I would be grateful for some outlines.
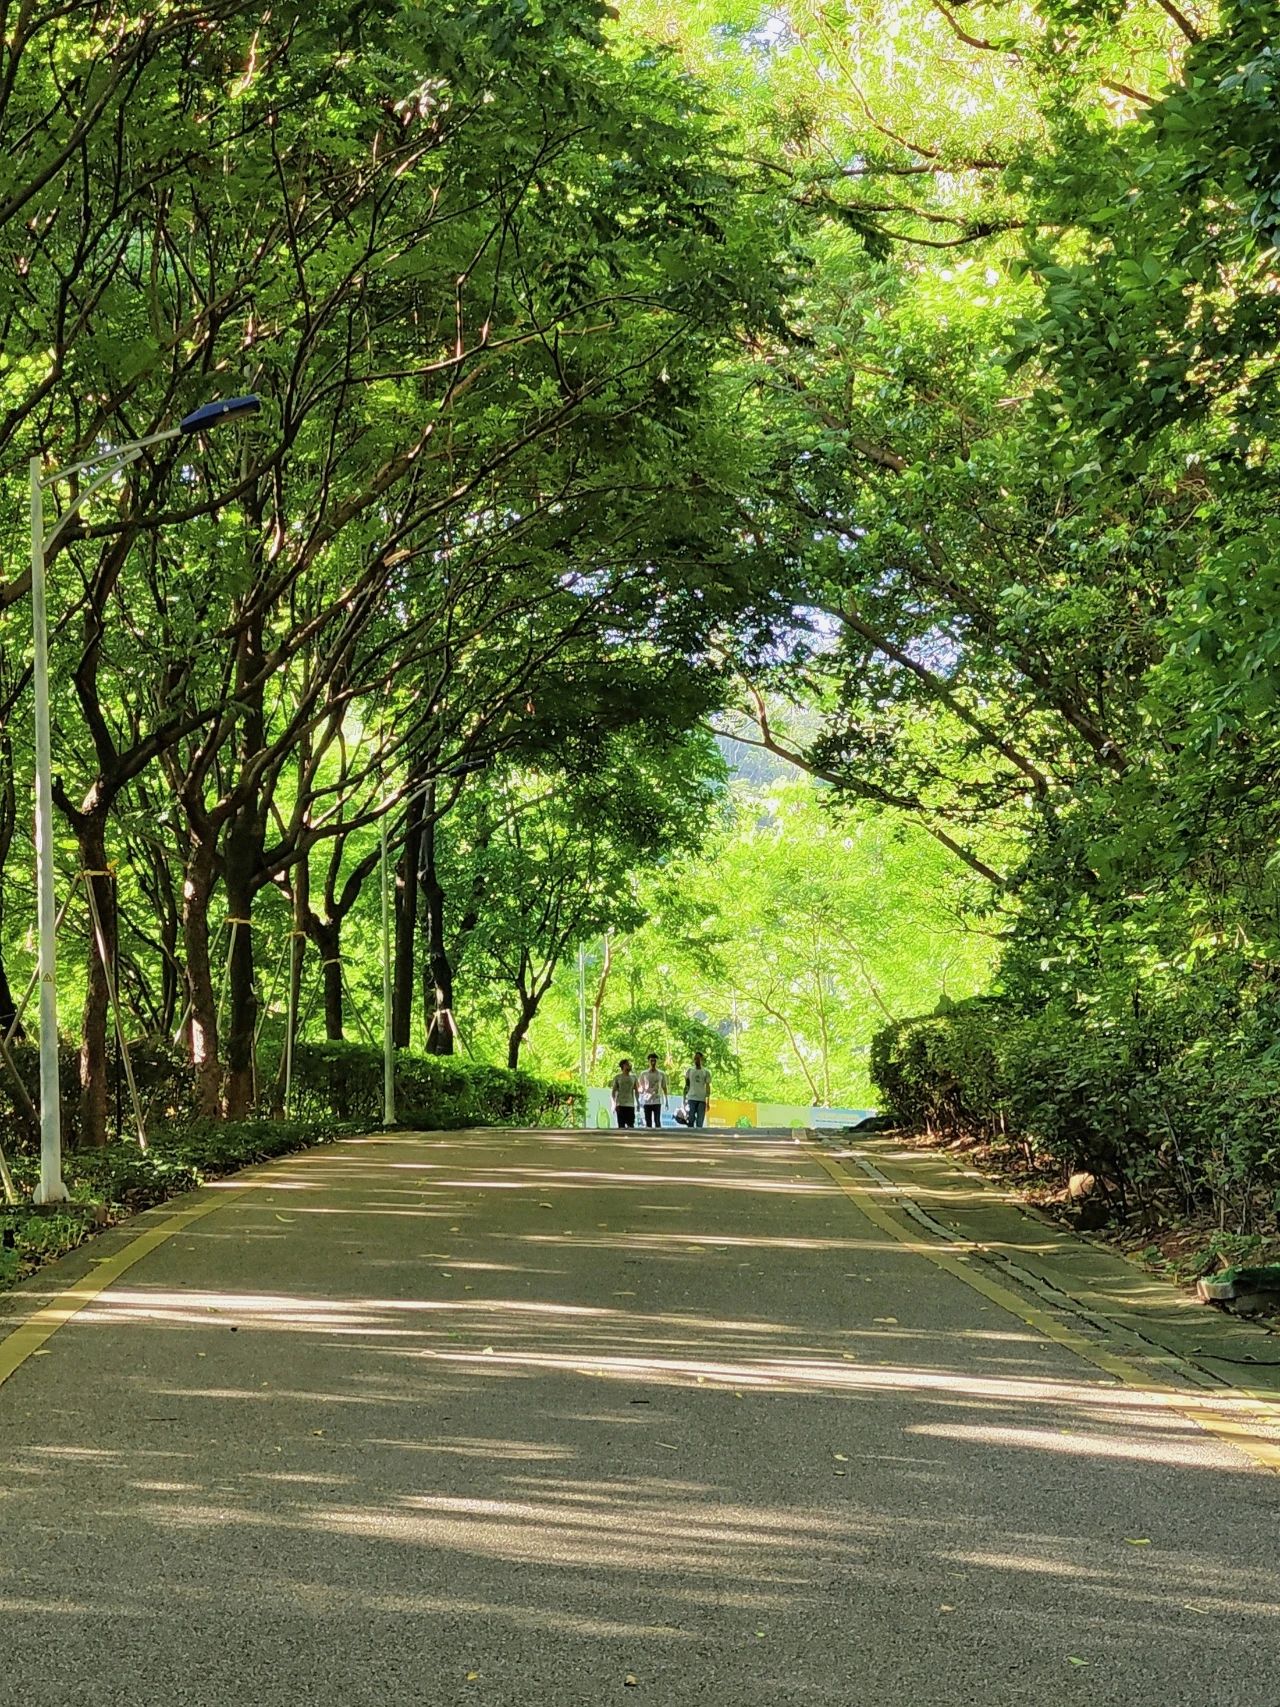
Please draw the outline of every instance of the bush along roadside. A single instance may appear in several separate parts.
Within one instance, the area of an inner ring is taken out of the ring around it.
[[[1280,1205],[1280,1051],[1275,1042],[1280,1014],[1260,1009],[1223,1015],[1210,1025],[1204,1013],[1157,1001],[1078,1005],[1062,1000],[1031,1014],[1000,998],[979,998],[885,1028],[873,1041],[870,1067],[885,1109],[903,1124],[947,1140],[974,1139],[1013,1149],[1024,1145],[1061,1171],[1061,1180],[1088,1179],[1119,1215],[1149,1229],[1185,1219],[1265,1245],[1275,1236]]]
[[[545,1080],[527,1072],[473,1063],[458,1057],[424,1056],[397,1052],[395,1085],[397,1124],[413,1130],[458,1129],[480,1125],[550,1127],[577,1127],[582,1123],[582,1096],[575,1086]],[[377,1048],[352,1042],[300,1043],[294,1054],[290,1112],[298,1118],[335,1118],[380,1125],[383,1111],[383,1055]]]
[[[120,1140],[98,1149],[66,1148],[63,1175],[73,1200],[67,1208],[34,1213],[27,1203],[15,1210],[0,1206],[0,1288],[82,1243],[92,1232],[240,1168],[381,1125],[384,1064],[380,1050],[355,1043],[300,1045],[295,1056],[289,1119],[265,1118],[229,1123],[191,1119],[189,1076],[180,1062],[157,1050],[139,1084],[148,1108],[163,1108],[171,1117],[151,1130],[146,1152],[133,1140]],[[403,1053],[397,1056],[397,1122],[402,1129],[439,1130],[485,1125],[535,1126],[580,1125],[581,1094],[527,1073]],[[6,1111],[0,1103],[0,1122],[7,1125],[5,1146],[19,1191],[29,1200],[40,1173],[33,1129],[12,1101]],[[63,1062],[64,1114],[75,1109],[74,1057]]]
[[[473,1063],[459,1058],[423,1056],[404,1051],[396,1055],[396,1097],[399,1126],[435,1131],[482,1125],[581,1126],[582,1096],[574,1086],[548,1081],[529,1073]],[[354,1042],[299,1043],[294,1056],[289,1118],[306,1121],[352,1121],[381,1126],[383,1110],[383,1056],[378,1048]],[[193,1073],[183,1053],[162,1041],[140,1040],[130,1044],[130,1060],[148,1130],[187,1126],[196,1117]],[[10,1044],[11,1065],[0,1065],[0,1142],[9,1156],[30,1149],[36,1141],[35,1105],[39,1095],[39,1052],[32,1042]],[[60,1051],[63,1141],[70,1152],[79,1144],[79,1052],[65,1044]],[[261,1113],[279,1115],[282,1092],[279,1057],[264,1046],[261,1067]],[[122,1123],[131,1124],[125,1089],[112,1050],[109,1067],[117,1079]]]
[[[98,1149],[66,1152],[63,1175],[73,1202],[67,1206],[35,1213],[27,1204],[14,1209],[0,1207],[0,1287],[9,1285],[50,1260],[76,1247],[97,1230],[239,1169],[366,1129],[359,1123],[254,1120],[238,1123],[203,1122],[158,1129],[143,1152],[135,1141],[120,1141]],[[10,1160],[16,1184],[29,1198],[38,1178],[39,1160],[32,1154],[18,1154]]]

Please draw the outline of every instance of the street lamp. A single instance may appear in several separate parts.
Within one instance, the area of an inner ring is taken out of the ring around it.
[[[33,612],[36,768],[35,787],[35,823],[40,1005],[40,1097],[41,1169],[35,1202],[45,1204],[67,1201],[69,1195],[62,1177],[60,1104],[55,967],[55,913],[52,824],[52,784],[45,565],[53,543],[91,498],[147,449],[177,437],[197,434],[229,418],[256,413],[262,405],[258,396],[249,395],[203,404],[169,429],[108,449],[44,475],[39,456],[30,460],[31,591]],[[59,480],[83,472],[92,476],[46,535],[44,531],[44,492]]]
[[[384,810],[380,825],[381,909],[383,992],[384,1129],[394,1128],[396,1122],[395,1091],[395,1051],[393,1033],[393,993],[391,937],[391,882],[388,849],[388,830],[387,815]]]

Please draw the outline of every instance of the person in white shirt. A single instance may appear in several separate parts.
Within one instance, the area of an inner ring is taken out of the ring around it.
[[[669,1095],[669,1087],[665,1074],[659,1069],[657,1053],[650,1053],[647,1058],[648,1066],[638,1077],[640,1103],[643,1108],[646,1127],[660,1128],[662,1123],[662,1113]]]
[[[619,1071],[611,1083],[611,1092],[618,1128],[634,1128],[636,1119],[636,1101],[638,1082],[629,1059],[623,1058],[619,1065]]]
[[[693,1065],[686,1070],[684,1082],[684,1097],[687,1110],[689,1128],[704,1128],[711,1086],[711,1076],[704,1064],[704,1058],[701,1052],[695,1052]]]

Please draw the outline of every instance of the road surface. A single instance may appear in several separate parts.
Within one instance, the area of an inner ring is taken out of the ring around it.
[[[365,1703],[550,1707],[616,1701],[751,1707],[1105,1707],[1276,1707],[1280,1702],[1280,1478],[1158,1394],[1122,1380],[968,1282],[859,1205],[837,1175],[782,1135],[441,1133],[354,1141],[282,1161],[232,1183],[65,1322],[0,1385],[0,1663],[5,1700],[29,1706],[349,1707]],[[45,1274],[27,1309],[125,1248],[134,1226]]]

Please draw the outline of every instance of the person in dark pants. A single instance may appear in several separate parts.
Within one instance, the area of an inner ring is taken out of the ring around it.
[[[704,1057],[700,1051],[694,1054],[693,1065],[685,1071],[684,1096],[688,1114],[688,1124],[691,1129],[704,1127],[711,1086],[711,1076],[704,1064]]]
[[[618,1128],[634,1128],[636,1121],[636,1106],[638,1082],[629,1059],[623,1058],[620,1063],[619,1071],[610,1085]]]
[[[646,1128],[660,1128],[662,1123],[662,1113],[669,1095],[668,1083],[665,1074],[659,1069],[657,1053],[649,1053],[647,1060],[647,1069],[640,1074],[638,1079],[640,1102],[643,1108]]]

